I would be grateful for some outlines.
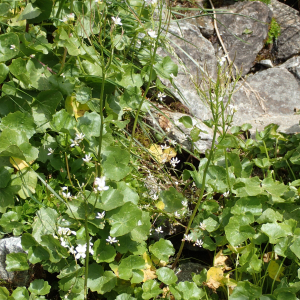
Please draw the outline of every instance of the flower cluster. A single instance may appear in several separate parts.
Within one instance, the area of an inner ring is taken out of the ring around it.
[[[95,192],[100,191],[104,191],[109,189],[109,186],[105,186],[105,178],[107,177],[103,176],[101,177],[96,177],[94,183],[95,188]]]
[[[86,258],[86,256],[87,244],[82,245],[80,244],[74,250],[73,245],[71,250],[70,248],[70,252],[75,255],[75,258],[78,259],[82,258]],[[94,254],[94,250],[92,248],[93,244],[91,241],[89,244],[89,252],[92,256]]]
[[[70,146],[70,147],[79,146],[79,145],[83,140],[85,136],[84,134],[80,133],[76,133],[75,139],[74,140],[72,139],[69,140],[73,143]]]
[[[67,199],[71,199],[72,197],[71,193],[69,192],[68,191],[68,187],[64,186],[66,187],[62,187],[62,193],[61,193],[63,197]],[[64,192],[65,191],[67,192]]]
[[[193,238],[191,234],[187,235],[188,234],[184,234],[184,236],[183,241],[192,242],[193,242]],[[197,239],[193,246],[203,247],[201,246],[203,246],[203,242],[202,239]]]
[[[75,14],[73,13],[71,13],[65,17],[61,20],[59,21],[66,23],[68,23],[68,21],[74,21],[75,19]]]

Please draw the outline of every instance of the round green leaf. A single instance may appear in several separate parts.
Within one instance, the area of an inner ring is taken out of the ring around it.
[[[183,208],[182,201],[186,200],[185,199],[185,197],[173,187],[170,187],[169,190],[162,191],[160,194],[160,197],[163,202],[165,205],[164,210],[169,213],[174,213],[174,212],[179,210]]]
[[[142,288],[143,290],[142,298],[147,300],[148,299],[154,298],[163,292],[161,290],[157,281],[153,280],[149,280],[144,283]]]
[[[11,253],[6,255],[6,269],[8,272],[15,271],[24,271],[29,269],[29,266],[27,262],[27,254],[25,253]]]
[[[116,255],[116,251],[114,247],[111,245],[107,245],[106,241],[103,239],[98,239],[94,244],[93,251],[94,249],[93,259],[98,263],[104,262],[108,262],[109,263],[113,261]]]
[[[42,280],[44,279],[37,279],[32,282],[31,282],[29,287],[28,290],[32,293],[38,295],[45,295],[49,293],[51,288],[51,286],[47,283],[49,282]]]
[[[1,63],[0,66],[0,83],[4,82],[4,81],[6,78],[9,72],[9,69],[5,64]]]
[[[178,279],[173,270],[172,270],[168,268],[165,267],[158,269],[156,272],[157,275],[159,280],[163,282],[168,285],[172,284],[177,282]]]
[[[149,247],[150,252],[154,254],[157,258],[163,261],[167,262],[169,258],[169,256],[174,255],[175,251],[172,244],[169,240],[165,240],[161,238],[160,240]]]
[[[18,55],[19,51],[19,40],[18,36],[14,33],[9,33],[5,34],[1,34],[0,37],[0,62],[5,62],[11,59],[17,55]],[[13,46],[15,46],[14,50],[10,48]]]

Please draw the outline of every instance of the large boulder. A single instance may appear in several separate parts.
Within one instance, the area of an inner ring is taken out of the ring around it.
[[[233,5],[224,8],[220,11],[218,11],[217,18],[219,31],[225,46],[229,54],[230,59],[233,60],[238,69],[242,69],[242,75],[247,74],[252,66],[258,53],[264,46],[268,33],[268,27],[272,17],[272,11],[267,5],[258,1],[253,2],[238,2]]]

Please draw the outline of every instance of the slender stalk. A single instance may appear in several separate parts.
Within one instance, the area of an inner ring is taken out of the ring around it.
[[[188,234],[190,230],[191,226],[202,200],[204,193],[206,180],[206,176],[210,162],[213,156],[215,143],[217,131],[217,124],[215,124],[214,132],[213,136],[212,143],[210,151],[206,165],[204,170],[202,182],[201,194],[200,195],[197,203],[190,218],[185,234]],[[181,255],[185,242],[184,240],[183,240],[175,260],[173,264],[172,265],[172,269],[175,269]]]
[[[89,248],[90,240],[88,232],[88,212],[87,201],[84,201],[85,205],[85,227],[86,243],[87,247],[86,248],[85,267],[84,287],[84,299],[87,299],[88,293],[87,282],[88,278],[89,262]]]

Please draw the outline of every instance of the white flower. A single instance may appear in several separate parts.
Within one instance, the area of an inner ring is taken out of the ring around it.
[[[10,45],[10,49],[13,50],[17,47],[14,45]]]
[[[105,217],[105,213],[107,212],[103,211],[102,213],[98,212],[96,217],[94,218],[99,219],[103,219]]]
[[[174,158],[172,158],[170,162],[170,164],[171,164],[174,169],[176,166],[180,161],[180,159],[179,161],[177,157]]]
[[[76,252],[75,258],[77,259],[81,258],[85,258],[86,256],[86,250],[87,246],[86,244],[84,245],[78,245],[75,249],[77,253]]]
[[[77,140],[70,139],[71,143],[70,147],[79,146],[79,144]]]
[[[76,235],[76,232],[71,230],[70,228],[64,227],[58,227],[58,230],[57,231],[59,235],[68,235],[66,236],[72,235],[70,234]]]
[[[222,66],[223,66],[223,65],[226,61],[227,55],[223,56],[219,61],[219,65]]]
[[[230,193],[229,191],[226,192],[222,195],[226,198],[229,197]]]
[[[108,239],[107,237],[106,241],[111,244],[120,242],[114,237],[108,236]]]
[[[30,57],[30,58],[34,58],[35,56],[35,54],[31,54]]]
[[[145,5],[148,6],[152,4],[153,5],[155,5],[157,2],[157,0],[145,0]]]
[[[169,142],[171,144],[175,146],[177,143],[175,140],[170,139]]]
[[[149,196],[155,201],[158,200],[159,196],[155,193]]]
[[[62,192],[62,196],[67,199],[68,199],[72,198],[72,196],[70,192],[64,193],[66,192]]]
[[[68,190],[68,187],[64,186],[66,187],[62,187],[63,192],[64,190]]]
[[[174,215],[176,218],[180,218],[182,216],[176,211],[174,214]]]
[[[101,1],[99,0],[95,0],[95,3],[101,3]]]
[[[166,97],[166,94],[165,94],[161,92],[159,92],[157,96],[161,102],[162,100],[163,102],[163,98]]]
[[[184,200],[180,203],[185,207],[189,206],[188,205],[188,201],[186,200]]]
[[[62,74],[60,76],[64,78],[66,77],[64,73],[60,73]]]
[[[173,80],[175,77],[173,73],[171,73],[170,76]]]
[[[54,150],[52,148],[48,148],[48,155],[47,153],[48,156],[54,153]]]
[[[68,19],[72,21],[76,20],[75,19],[75,15],[76,14],[72,13],[68,15]]]
[[[229,113],[232,114],[236,112],[237,112],[237,107],[234,105],[229,104],[228,106],[229,110]]]
[[[74,248],[74,246],[70,246],[72,247],[69,247],[69,251],[71,254],[75,254],[76,252]]]
[[[112,19],[115,25],[122,25],[121,18],[117,17],[112,17]]]
[[[200,226],[199,224],[201,230],[206,230],[206,225],[204,223],[200,222]]]
[[[195,245],[201,247],[202,247],[203,243],[204,242],[200,239],[201,240],[197,239],[194,245],[195,247]]]
[[[190,242],[194,240],[193,239],[191,235],[184,234],[184,236],[183,240],[186,241]]]
[[[84,156],[86,157],[81,159],[83,160],[83,161],[88,163],[89,162],[90,162],[92,158],[89,154]]]
[[[165,144],[163,145],[161,145],[161,149],[164,149],[162,150],[166,149],[171,148]]]
[[[158,233],[163,233],[162,227],[160,226],[154,230]]]
[[[156,32],[154,30],[150,29],[148,32],[148,34],[151,38],[155,39],[157,36]]]
[[[80,133],[76,133],[76,135],[75,140],[79,142],[79,143],[84,139],[85,135],[85,134]]]
[[[104,191],[109,189],[109,186],[105,186],[105,176],[100,177],[102,178],[97,177],[96,179],[95,177],[95,181],[94,183],[98,191]]]

